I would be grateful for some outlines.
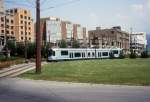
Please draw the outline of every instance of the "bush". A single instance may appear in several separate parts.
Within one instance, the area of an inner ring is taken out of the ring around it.
[[[111,52],[109,56],[111,56],[108,58],[113,59],[115,58],[113,53]]]
[[[141,54],[141,58],[148,58],[148,53],[145,51],[144,50]]]
[[[0,69],[3,68],[4,68],[8,67],[12,65],[24,63],[24,60],[22,59],[18,59],[14,60],[10,60],[2,62],[0,62]]]
[[[10,55],[12,56],[16,56],[17,52],[17,47],[15,41],[8,41],[7,45],[8,43],[8,50],[10,50]]]
[[[72,44],[72,48],[80,48],[79,42],[76,40],[74,40]]]
[[[24,53],[25,47],[23,43],[18,43],[15,45],[17,45],[16,49],[17,47],[17,56],[24,57]]]
[[[120,52],[119,59],[124,59],[125,57],[126,56],[122,53],[121,54]]]
[[[133,51],[131,51],[130,58],[133,59],[137,58],[137,56],[135,52]]]
[[[6,57],[4,55],[0,55],[0,60],[1,62],[6,61]]]
[[[62,48],[67,48],[67,44],[65,40],[61,40],[59,47]]]
[[[42,46],[41,53],[42,58],[47,58],[48,54],[49,45],[47,44],[46,46]]]
[[[35,51],[36,47],[35,43],[28,43],[27,46],[27,58],[35,58],[36,53],[36,49]]]

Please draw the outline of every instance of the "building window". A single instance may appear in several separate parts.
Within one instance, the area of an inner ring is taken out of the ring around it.
[[[31,41],[31,37],[29,37],[30,42]]]
[[[21,19],[21,24],[23,24],[23,21]]]
[[[6,22],[9,23],[9,19],[7,19]]]
[[[29,27],[29,30],[31,30],[31,27]]]
[[[4,30],[1,30],[2,33],[4,33]]]
[[[4,18],[2,17],[1,16],[1,21],[4,22]]]
[[[14,32],[12,31],[11,30],[11,34],[14,35]]]
[[[22,36],[23,35],[23,31],[21,31]]]
[[[29,34],[30,35],[31,35],[30,31]]]
[[[23,37],[21,37],[21,40],[23,40]]]
[[[27,21],[23,22],[27,25]]]
[[[29,20],[32,18],[28,17],[28,21]]]
[[[13,13],[13,10],[10,10],[10,13]]]
[[[26,16],[23,18],[27,19],[27,16]]]
[[[9,31],[6,31],[6,34],[9,34]]]
[[[24,13],[27,14],[27,11],[25,9]]]
[[[112,42],[112,46],[114,46],[114,42]]]
[[[15,9],[15,13],[19,12],[17,11],[19,10]]]
[[[32,23],[28,22],[28,26],[29,25]]]
[[[21,18],[23,18],[23,15],[20,15]]]
[[[15,27],[11,26],[11,30],[12,29]]]
[[[1,24],[1,27],[4,27],[4,24]]]
[[[11,21],[12,25],[14,22],[12,19]]]
[[[23,26],[21,26],[21,29],[23,29]]]

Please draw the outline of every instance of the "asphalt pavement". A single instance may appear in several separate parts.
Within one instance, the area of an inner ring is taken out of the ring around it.
[[[2,78],[4,79],[0,79],[0,102],[150,102],[150,87],[138,86],[129,86],[111,85],[103,85],[93,84],[73,83],[62,82],[46,81],[39,81],[26,79],[14,78]]]

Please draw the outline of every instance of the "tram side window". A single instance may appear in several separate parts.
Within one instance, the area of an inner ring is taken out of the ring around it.
[[[92,54],[93,58],[95,55],[95,53],[93,51]]]
[[[90,51],[88,54],[88,57],[90,57]]]
[[[75,57],[81,57],[81,53],[75,53]]]
[[[61,51],[61,56],[67,56],[68,55],[68,51]]]
[[[82,58],[84,58],[84,53],[82,53]]]
[[[108,52],[102,52],[102,56],[108,56]]]

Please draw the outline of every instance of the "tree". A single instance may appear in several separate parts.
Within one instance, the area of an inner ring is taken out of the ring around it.
[[[43,44],[41,51],[41,54],[43,58],[47,58],[48,54],[48,50],[50,47],[50,45],[48,44],[44,46]]]
[[[72,48],[80,48],[79,42],[76,40],[74,40],[72,44]]]
[[[148,58],[148,52],[147,51],[143,51],[141,54],[141,58]]]
[[[65,40],[61,40],[60,45],[59,47],[62,48],[67,48],[67,44]]]
[[[25,45],[22,43],[16,43],[17,55],[23,57],[24,57],[24,55]]]
[[[27,44],[27,58],[35,58],[35,53],[36,53],[35,49],[36,49],[35,43],[31,43],[31,42]]]
[[[136,51],[131,50],[130,58],[135,59],[137,56],[135,52]]]
[[[15,41],[11,40],[8,40],[7,45],[9,52],[10,50],[10,55],[12,56],[16,56],[17,52],[17,47]],[[6,46],[3,48],[6,49]]]

